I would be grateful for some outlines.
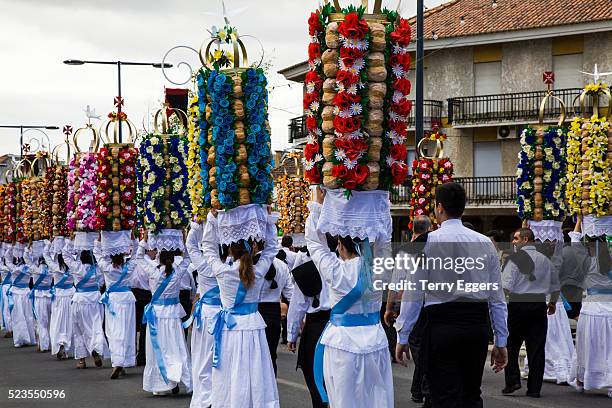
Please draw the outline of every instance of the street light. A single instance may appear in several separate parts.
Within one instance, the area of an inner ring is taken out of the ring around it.
[[[125,65],[128,66],[151,66],[155,68],[172,68],[174,65],[167,63],[139,62],[113,61],[91,61],[83,60],[70,59],[63,61],[64,64],[73,66],[77,66],[86,64],[109,65],[117,65],[118,83],[118,96],[115,104],[118,110],[117,112],[119,123],[119,142],[122,143],[122,139],[121,112],[121,108],[123,101],[121,94],[121,67]]]
[[[23,135],[29,131],[35,130],[40,132],[44,134],[47,138],[49,143],[49,136],[41,129],[50,130],[59,130],[59,126],[42,125],[44,126],[22,125],[0,125],[0,128],[5,128],[20,129],[20,154],[22,158],[24,153],[23,146]]]

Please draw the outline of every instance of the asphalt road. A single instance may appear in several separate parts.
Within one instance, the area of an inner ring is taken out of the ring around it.
[[[185,408],[189,406],[190,396],[182,393],[177,396],[155,397],[142,390],[142,367],[129,368],[127,377],[112,382],[109,378],[111,371],[109,361],[105,361],[105,366],[99,369],[94,367],[92,362],[88,361],[88,368],[84,370],[75,370],[75,360],[58,361],[49,354],[37,353],[33,347],[14,349],[11,339],[0,338],[0,408],[25,407],[70,407],[87,408],[126,407],[161,408],[166,407]],[[500,391],[503,386],[503,374],[494,374],[487,369],[484,376],[483,387],[485,407],[542,408],[563,408],[568,407],[611,408],[612,402],[604,393],[579,394],[570,387],[551,384],[545,384],[542,393],[543,397],[537,400],[526,397],[519,391],[516,396],[508,397],[502,396]],[[282,408],[307,408],[311,406],[309,396],[300,371],[295,370],[295,355],[286,351],[285,346],[279,346],[278,385]],[[416,408],[421,406],[410,401],[410,387],[413,367],[405,368],[398,365],[393,365],[396,408]],[[17,389],[46,390],[64,390],[65,399],[8,399],[9,391]]]

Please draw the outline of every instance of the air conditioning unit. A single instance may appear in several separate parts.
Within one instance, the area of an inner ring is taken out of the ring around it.
[[[502,140],[517,139],[519,134],[518,130],[516,126],[499,126],[497,129],[497,138],[498,140]]]

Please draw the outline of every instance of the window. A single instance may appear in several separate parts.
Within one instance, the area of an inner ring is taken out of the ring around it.
[[[502,176],[501,159],[501,142],[478,142],[474,144],[473,160],[474,172],[474,177],[479,177]]]
[[[583,70],[583,53],[578,54],[560,55],[553,56],[553,71],[555,76],[554,89],[583,88],[583,74],[579,73]]]
[[[501,93],[501,61],[477,63],[474,64],[474,95],[476,96],[480,95],[499,94]]]

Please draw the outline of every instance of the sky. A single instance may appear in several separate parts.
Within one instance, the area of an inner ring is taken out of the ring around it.
[[[207,31],[212,25],[223,26],[221,0],[103,0],[0,0],[0,75],[2,82],[0,89],[0,125],[56,125],[60,130],[47,130],[51,146],[61,143],[64,137],[60,129],[67,124],[76,129],[84,126],[87,121],[84,111],[88,104],[104,119],[114,109],[113,99],[117,92],[117,69],[113,66],[93,65],[71,66],[62,63],[65,59],[149,62],[161,62],[167,51],[181,44],[197,49],[211,37]],[[265,59],[271,63],[268,77],[270,96],[269,109],[273,149],[280,150],[287,147],[288,124],[290,119],[301,115],[301,87],[296,84],[291,85],[276,71],[305,60],[308,42],[307,17],[320,3],[315,0],[225,0],[232,25],[237,27],[240,35],[251,35],[257,38],[265,50]],[[139,129],[143,129],[150,117],[161,107],[164,87],[177,87],[166,80],[161,70],[150,67],[123,67],[122,72],[122,95],[125,100],[124,110]],[[19,129],[0,129],[0,154],[19,153]],[[175,64],[185,60],[198,69],[197,56],[187,51],[178,50],[167,57],[167,62]],[[402,0],[401,12],[405,18],[415,14],[415,0]],[[250,51],[249,55],[260,56],[260,46],[254,39],[245,38],[245,44]],[[188,70],[170,69],[167,73],[172,80],[185,80]],[[45,139],[39,132],[30,131],[25,134],[26,141],[31,137]],[[434,7],[444,0],[425,0],[426,7]],[[385,0],[384,5],[395,8],[398,0]],[[356,0],[343,0],[340,4],[361,3]],[[97,128],[101,121],[93,121]]]

